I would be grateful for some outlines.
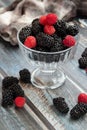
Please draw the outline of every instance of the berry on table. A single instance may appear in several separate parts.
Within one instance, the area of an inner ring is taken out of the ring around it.
[[[31,75],[28,69],[23,69],[19,71],[20,78],[20,82],[21,81],[25,83],[31,83]]]
[[[33,36],[28,36],[25,41],[24,44],[25,46],[29,48],[33,48],[36,47],[37,42],[36,44],[36,38]]]
[[[74,37],[70,35],[67,35],[63,41],[63,44],[68,47],[71,47],[75,45],[76,41]]]
[[[67,113],[69,110],[69,108],[66,102],[65,103],[65,99],[61,97],[57,97],[59,98],[54,98],[53,101],[54,106],[56,107],[59,112],[63,113]]]
[[[9,90],[5,90],[2,94],[2,103],[1,103],[3,107],[7,107],[11,105],[13,105],[13,93],[11,89],[7,89]]]
[[[26,101],[27,100],[23,97],[16,97],[14,101],[14,102],[16,106],[17,107],[21,108],[25,106],[24,105]]]
[[[79,66],[81,69],[86,69],[87,67],[87,57],[82,57],[78,60]]]
[[[87,57],[87,49],[86,47],[81,56],[83,57]]]
[[[9,88],[12,84],[16,83],[16,85],[19,81],[16,77],[10,76],[5,77],[2,81],[2,89],[4,90]]]
[[[82,103],[87,103],[87,94],[83,93],[80,93],[78,97],[78,103],[84,102]]]
[[[11,89],[13,93],[13,97],[14,99],[19,96],[24,97],[25,95],[23,90],[20,85],[16,84],[14,84],[9,88]]]
[[[77,104],[71,109],[70,114],[71,118],[75,120],[78,119],[87,113],[87,104],[83,103],[79,103]]]

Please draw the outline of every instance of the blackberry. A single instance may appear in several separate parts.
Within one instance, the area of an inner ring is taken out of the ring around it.
[[[61,37],[60,37],[56,34],[52,34],[54,35],[50,35],[54,38],[54,41],[60,43],[61,45],[62,41]]]
[[[13,93],[13,97],[14,99],[19,96],[24,97],[24,92],[20,85],[16,84],[14,84],[9,88],[11,89]]]
[[[70,114],[71,118],[74,119],[79,119],[79,118],[87,113],[87,104],[84,103],[80,103],[76,105],[71,109]]]
[[[74,36],[78,34],[79,30],[78,26],[76,25],[71,26],[71,24],[67,29],[67,34],[70,35]]]
[[[33,19],[32,26],[32,31],[34,35],[37,35],[38,33],[43,31],[43,28],[41,24],[40,26],[39,19],[35,19],[34,21]]]
[[[51,47],[54,45],[54,38],[44,33],[39,33],[36,37],[38,46],[50,48]]]
[[[37,47],[33,49],[39,51],[44,52],[49,52],[49,48],[39,47],[41,46],[35,46]]]
[[[87,57],[87,49],[86,47],[81,56],[83,57]]]
[[[29,69],[23,69],[22,71],[21,69],[19,73],[20,77],[20,81],[24,82],[25,83],[31,83],[31,75],[29,71],[27,70]]]
[[[82,57],[78,60],[79,66],[79,67],[83,69],[87,68],[87,57]]]
[[[19,35],[20,40],[23,44],[25,40],[28,36],[32,35],[31,27],[29,26],[27,26],[23,28],[22,29],[19,34]]]
[[[16,85],[19,81],[16,77],[10,76],[5,77],[2,81],[2,90],[8,89],[12,84],[16,83]]]
[[[54,24],[55,30],[56,28],[57,35],[63,38],[64,37],[67,35],[66,30],[67,27],[65,21],[61,20],[59,20],[55,23],[57,24]]]
[[[65,49],[65,46],[64,45],[57,42],[55,42],[53,47],[51,47],[50,51],[52,52],[56,52],[61,51]]]
[[[67,113],[69,110],[69,108],[66,102],[65,103],[65,99],[61,97],[57,97],[59,98],[54,98],[53,101],[54,106],[56,107],[59,112],[63,113]]]
[[[10,106],[8,105],[13,105],[13,94],[12,90],[8,89],[9,90],[5,90],[2,94],[2,106],[5,107]]]

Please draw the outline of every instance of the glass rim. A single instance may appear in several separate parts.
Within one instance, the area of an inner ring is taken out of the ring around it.
[[[29,51],[36,53],[40,54],[38,53],[45,54],[58,54],[66,52],[70,50],[76,46],[77,45],[77,41],[76,40],[76,44],[73,46],[61,51],[55,52],[43,52],[32,49],[27,47],[20,41],[19,34],[22,29],[23,28],[27,26],[31,26],[30,25],[26,25],[22,27],[18,30],[17,34],[17,38],[18,42],[20,45],[18,46],[22,45],[21,46]],[[74,36],[77,37],[79,35]]]

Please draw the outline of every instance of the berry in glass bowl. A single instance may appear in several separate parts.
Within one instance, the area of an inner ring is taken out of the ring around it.
[[[42,16],[39,18],[33,20],[31,24],[21,28],[18,32],[17,37],[19,44],[19,46],[23,54],[31,66],[34,66],[35,68],[31,75],[31,81],[33,85],[39,88],[46,89],[51,88],[49,89],[54,89],[62,85],[64,82],[66,78],[66,77],[62,70],[61,69],[60,63],[63,63],[73,57],[76,50],[77,44],[77,35],[79,31],[77,25],[70,25],[64,21],[62,20],[58,20],[58,16],[56,14],[50,13],[49,14]],[[70,29],[71,27],[71,31],[70,33]]]

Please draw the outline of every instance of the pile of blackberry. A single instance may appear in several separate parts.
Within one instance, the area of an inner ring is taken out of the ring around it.
[[[79,66],[81,69],[86,69],[87,67],[87,49],[86,47],[82,54],[80,59],[78,60]]]
[[[58,20],[53,26],[55,29],[56,30],[54,34],[50,35],[49,35],[45,33],[44,34],[43,24],[42,26],[39,22],[39,19],[34,19],[31,24],[31,27],[27,26],[23,28],[19,34],[20,41],[24,44],[24,42],[28,36],[32,36],[31,35],[35,37],[37,42],[37,46],[35,48],[31,48],[38,51],[49,52],[56,52],[61,51],[67,49],[67,48],[62,42],[64,38],[68,35],[72,35],[73,36],[78,35],[76,34],[80,31],[79,30],[77,25],[68,25],[68,23],[66,23],[66,22],[62,20]],[[56,39],[55,37],[56,35]]]
[[[23,90],[19,84],[18,85],[19,81],[17,77],[9,76],[8,76],[6,77],[2,80],[2,102],[1,103],[3,107],[7,107],[13,105],[14,103],[14,99],[15,101],[16,97],[25,97],[24,91]],[[19,71],[20,79],[23,83],[30,83],[31,76],[29,71],[26,69],[21,70]]]

